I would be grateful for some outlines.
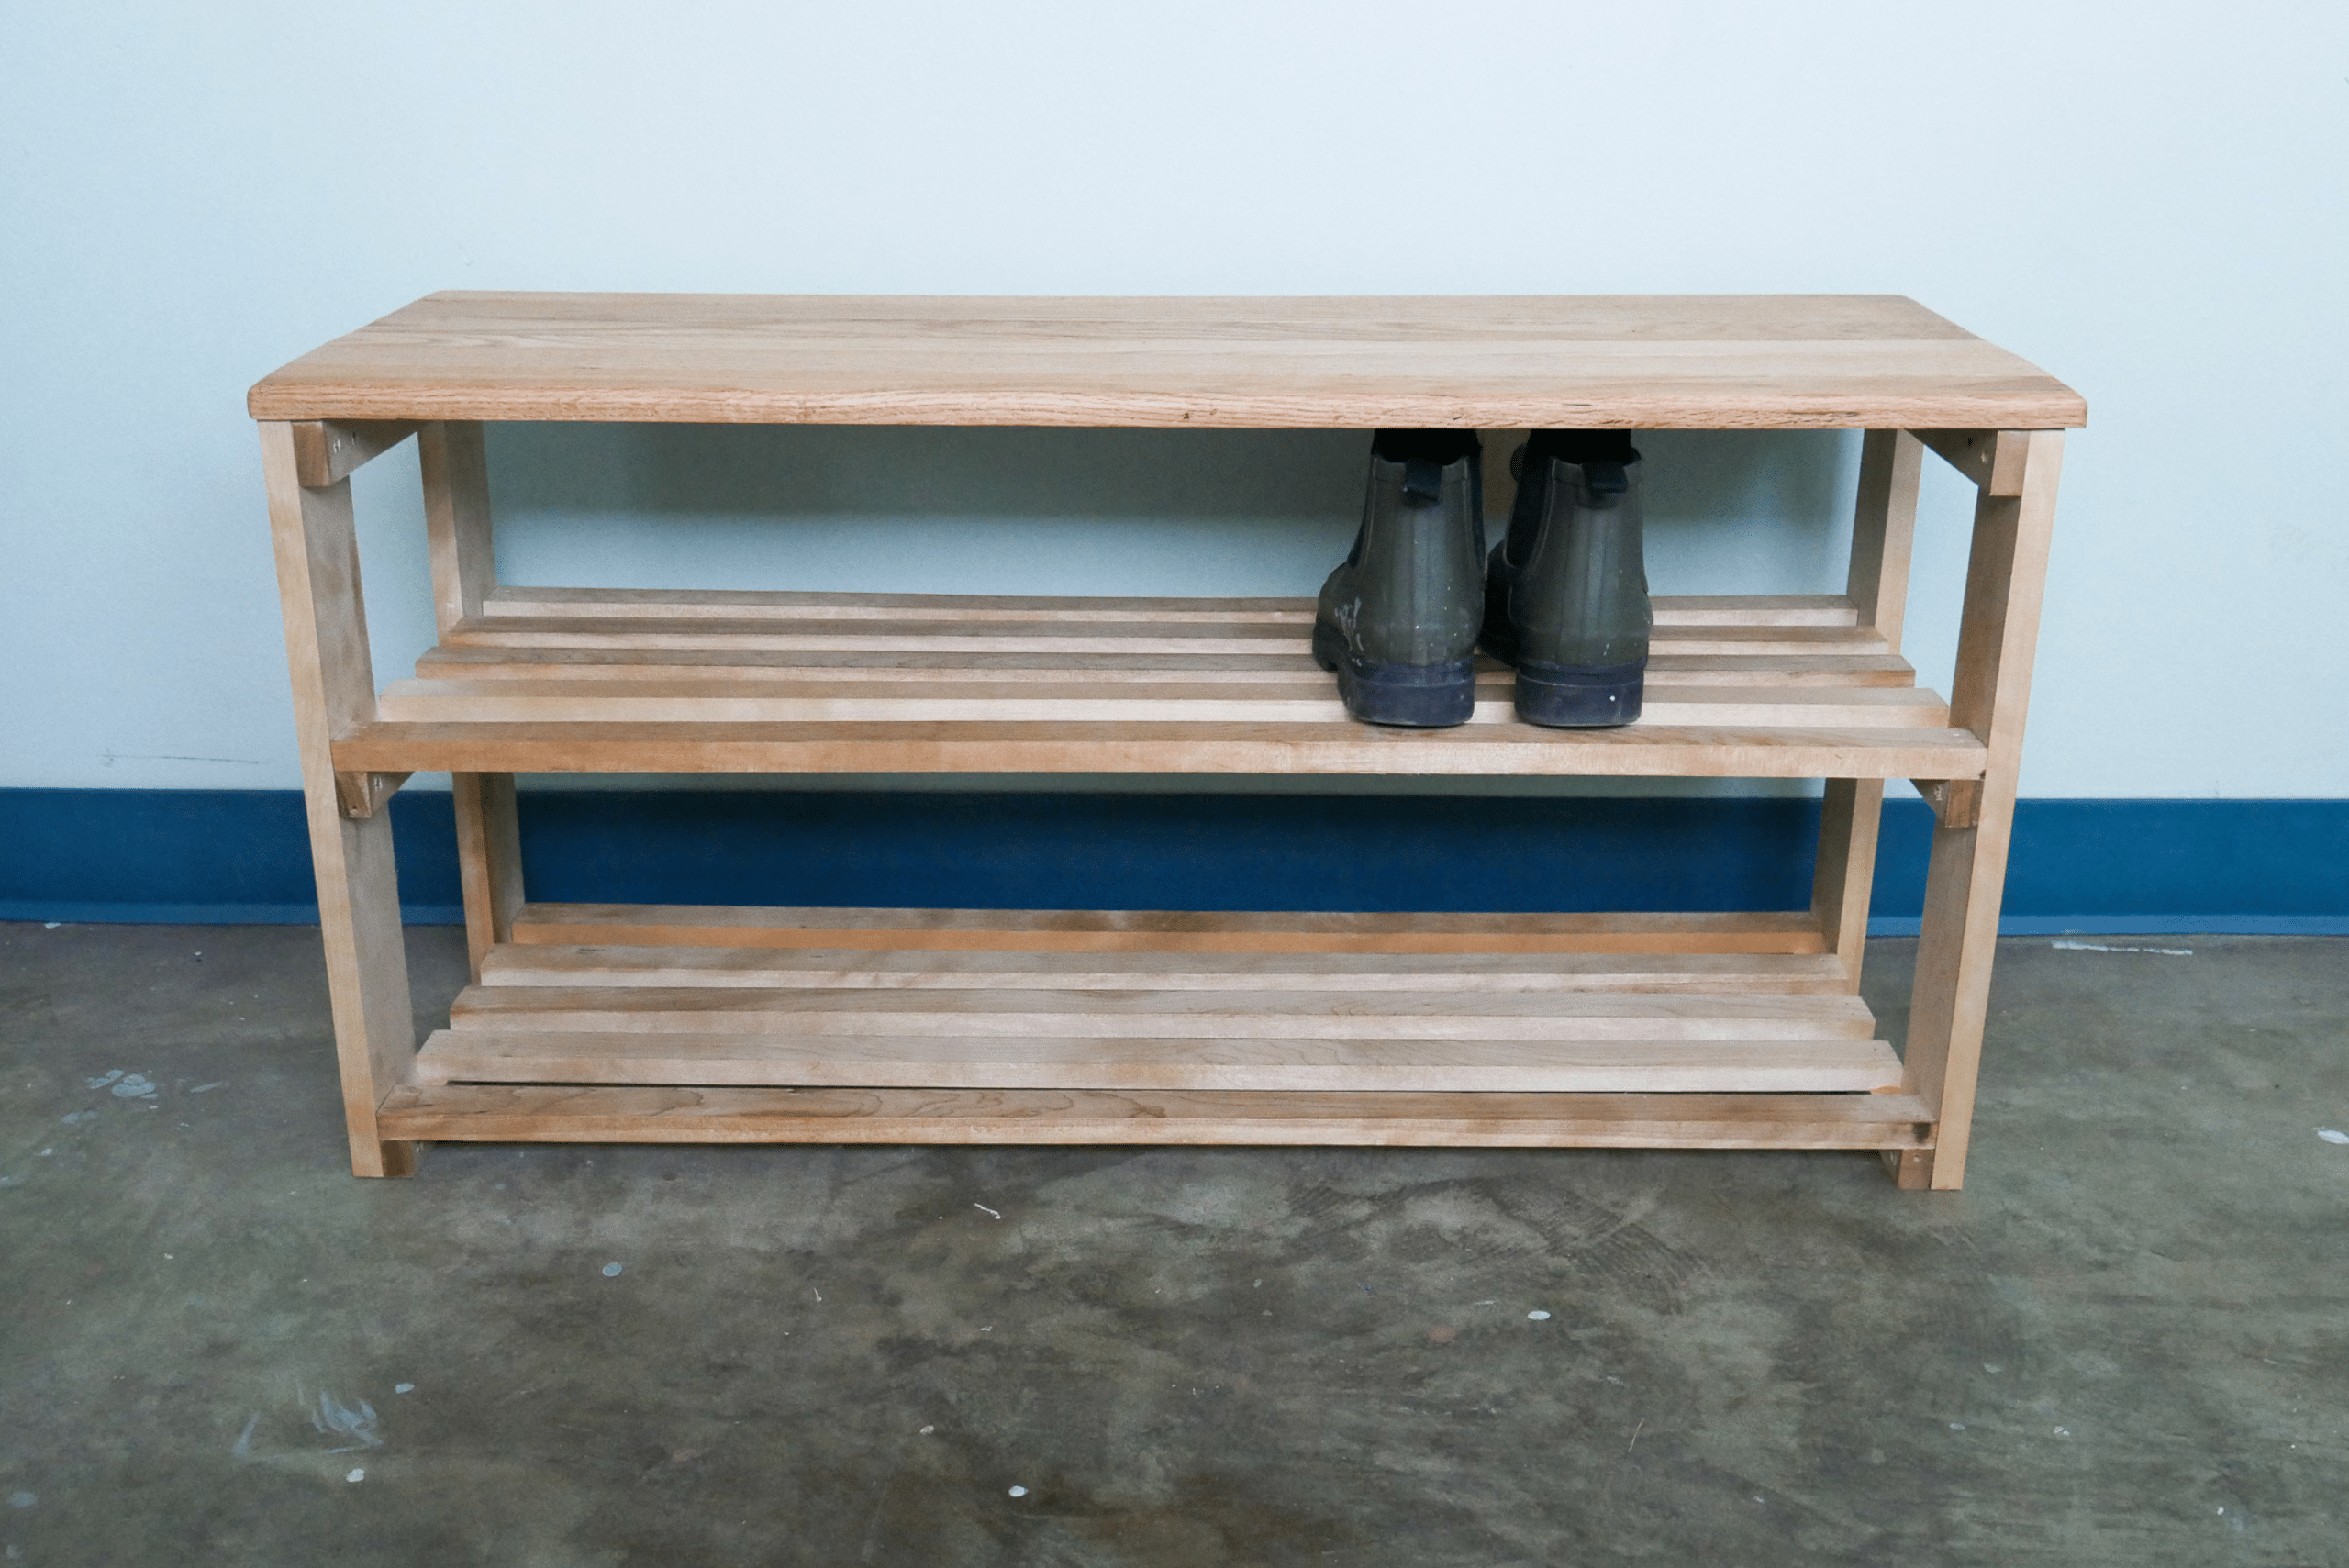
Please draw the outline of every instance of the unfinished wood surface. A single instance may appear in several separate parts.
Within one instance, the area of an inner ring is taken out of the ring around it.
[[[1484,992],[1202,991],[1159,990],[1138,993],[994,988],[957,991],[886,988],[555,986],[483,984],[467,987],[451,1005],[451,1029],[462,1035],[515,1030],[651,1035],[880,1036],[941,1040],[950,1052],[988,1037],[1318,1040],[1340,1044],[1382,1040],[1580,1041],[1662,1040],[1700,1041],[1865,1039],[1874,1031],[1873,1018],[1857,997],[1842,995],[1797,995]]]
[[[1870,1040],[1558,1040],[1259,1037],[991,1036],[547,1032],[515,1029],[438,1031],[417,1060],[420,1082],[582,1083],[904,1088],[1182,1089],[1271,1092],[1694,1093],[1892,1093],[1900,1083],[1900,1062],[1887,1044]]]
[[[383,1125],[406,1138],[446,1140],[688,1143],[939,1144],[1777,1148],[1912,1151],[1932,1146],[1930,1118],[1921,1103],[1902,1095],[1509,1095],[1348,1093],[1097,1092],[455,1084],[396,1089],[382,1106]]]
[[[1849,988],[1856,993],[1864,958],[1884,789],[1882,780],[1833,778],[1824,781],[1820,806],[1820,825],[1814,868],[1812,912],[1833,952],[1843,962]]]
[[[327,422],[312,420],[292,425],[298,483],[305,487],[320,488],[331,485],[417,431],[417,423],[406,421]]]
[[[339,772],[334,775],[339,807],[346,817],[362,818],[373,816],[412,774],[406,773],[353,773]]]
[[[1640,723],[1615,730],[1549,730],[1516,721],[1511,671],[1486,661],[1472,722],[1439,732],[1355,724],[1309,653],[1310,600],[1022,600],[1003,596],[819,595],[496,589],[381,700],[376,723],[351,730],[338,743],[340,766],[486,772],[1162,772],[1961,776],[1980,750],[1844,595],[1667,599],[1660,603],[1645,712]]]
[[[916,297],[451,293],[430,295],[272,373],[248,396],[254,417],[1210,427],[2055,428],[2085,421],[2081,397],[2032,365],[1901,296],[1772,295],[1307,297],[1248,298]]]
[[[485,613],[499,619],[805,622],[814,620],[937,621],[1276,623],[1310,629],[1315,601],[1297,596],[1241,597],[956,595],[749,590],[629,589],[538,587],[498,584],[466,614]],[[1651,603],[1660,628],[1717,624],[1842,627],[1863,624],[1859,608],[1849,595],[1655,595]]]
[[[1480,431],[1483,515],[1487,521],[1487,533],[1496,540],[1505,528],[1513,510],[1518,484],[1514,472],[1514,455],[1532,433],[1530,428],[1487,429]]]
[[[2024,461],[2021,449],[2001,439],[2004,432],[1995,428],[1976,429],[1917,429],[1912,434],[1989,495],[2012,498],[2022,494]]]
[[[496,587],[484,434],[479,422],[434,420],[420,427],[419,455],[437,625],[444,638],[471,617],[479,616]]]
[[[511,774],[459,773],[451,773],[453,810],[469,954],[475,979],[480,977],[484,962],[497,944],[512,940],[514,920],[524,901],[515,785]]]
[[[277,570],[337,1052],[354,1173],[363,1176],[406,1175],[415,1169],[416,1145],[378,1128],[375,1109],[392,1087],[412,1081],[416,1046],[388,813],[349,818],[342,812],[328,741],[337,728],[372,717],[374,698],[348,480],[316,488],[300,484],[294,431],[283,423],[263,423],[260,430],[274,557]]]
[[[1715,777],[1940,776],[1979,773],[1984,751],[1970,733],[1961,730],[1658,728],[1573,732],[1495,724],[1440,732],[1386,730],[1360,725],[1070,723],[936,724],[672,724],[651,733],[628,725],[382,723],[363,726],[334,744],[334,762],[340,768],[426,771],[653,773],[1217,773],[1266,774],[1698,776]]]
[[[1845,597],[1854,608],[1855,624],[1881,638],[1887,655],[1898,656],[1901,644],[1923,449],[1912,435],[1899,430],[1871,430],[1864,437]],[[1855,993],[1860,983],[1884,795],[1882,779],[1831,778],[1825,780],[1814,879],[1813,908],[1833,950],[1846,960],[1849,984]]]
[[[497,986],[782,987],[969,990],[994,989],[1372,992],[1741,992],[1754,995],[1835,993],[1847,990],[1842,961],[1826,953],[1486,953],[1465,964],[1456,954],[1132,951],[1115,955],[1063,951],[854,950],[607,945],[507,945],[497,946],[477,970],[480,980]]]
[[[1330,680],[1302,677],[1197,685],[1154,682],[1140,689],[1110,678],[1021,683],[1008,692],[989,691],[972,682],[871,683],[820,673],[757,680],[643,682],[621,689],[607,682],[423,679],[393,683],[379,695],[378,716],[386,722],[432,724],[788,724],[955,722],[983,717],[1004,722],[1345,723],[1348,717]],[[1947,729],[1948,708],[1935,694],[1913,689],[1665,685],[1648,695],[1642,722],[1659,728]],[[1510,684],[1497,671],[1480,682],[1473,725],[1515,724]]]
[[[1900,652],[1924,449],[1913,435],[1900,430],[1870,430],[1864,437],[1845,599],[1854,612],[1854,624],[1875,633],[1891,654]]]
[[[532,903],[518,912],[512,932],[516,944],[1106,953],[1817,954],[1825,951],[1819,926],[1809,912],[1514,914],[988,910]]]
[[[1908,1089],[1935,1108],[1940,1131],[1932,1159],[1902,1162],[1901,1182],[1947,1190],[1962,1185],[1982,1040],[2063,446],[2061,432],[2002,432],[1998,465],[2018,469],[2020,495],[2001,497],[1987,486],[1978,499],[1952,697],[1954,715],[1989,742],[1988,769],[1980,780],[1976,826],[1937,824],[1932,840],[1907,1044]]]

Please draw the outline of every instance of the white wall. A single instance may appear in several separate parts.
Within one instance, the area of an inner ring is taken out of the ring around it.
[[[2092,407],[2069,452],[2023,789],[2033,795],[2349,795],[2349,511],[2348,363],[2349,6],[2318,6],[1186,5],[1182,6],[295,5],[12,6],[0,42],[0,785],[288,787],[296,778],[247,385],[279,362],[436,287],[1004,293],[1858,291],[1907,293],[2073,384]],[[1309,593],[1351,533],[1361,438],[1318,434],[673,432],[527,428],[498,432],[501,563],[508,579]],[[1660,589],[1829,585],[1854,463],[1847,437],[1650,437]],[[426,641],[412,455],[362,473],[381,671]],[[1911,615],[1919,665],[1944,684],[1969,493],[1932,463]]]

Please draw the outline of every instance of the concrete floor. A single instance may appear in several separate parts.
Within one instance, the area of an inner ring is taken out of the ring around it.
[[[1900,1195],[1870,1154],[439,1147],[411,1182],[360,1182],[346,1174],[316,932],[303,929],[0,926],[0,1538],[8,1564],[1208,1564],[2342,1563],[2349,1441],[2349,1149],[2317,1135],[2349,1123],[2349,945],[2288,939],[2099,939],[2113,946],[2191,947],[2191,956],[2004,943],[1968,1191]],[[462,978],[457,931],[411,932],[419,1007],[442,1009]],[[1874,944],[1870,999],[1897,1021],[1911,944]]]

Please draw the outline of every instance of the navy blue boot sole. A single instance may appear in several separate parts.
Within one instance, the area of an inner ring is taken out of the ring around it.
[[[1609,728],[1625,726],[1639,719],[1642,708],[1644,660],[1633,663],[1609,667],[1581,667],[1550,664],[1535,661],[1517,661],[1515,704],[1518,716],[1527,722],[1552,728]]]
[[[1316,624],[1311,651],[1320,668],[1334,672],[1341,699],[1349,714],[1358,720],[1381,725],[1414,728],[1447,728],[1464,723],[1473,714],[1475,699],[1474,657],[1429,665],[1382,663],[1355,657],[1347,647],[1343,636],[1332,626]]]

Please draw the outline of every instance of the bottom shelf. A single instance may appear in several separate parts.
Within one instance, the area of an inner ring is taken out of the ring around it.
[[[1807,915],[1328,915],[713,908],[529,906],[417,1057],[417,1082],[388,1098],[379,1118],[385,1138],[547,1140],[1930,1147],[1922,1106],[1900,1095],[1901,1064]]]
[[[457,1084],[395,1090],[378,1115],[381,1137],[413,1140],[713,1143],[1365,1146],[1929,1149],[1934,1140],[1925,1106],[1903,1095],[1472,1095],[920,1091]]]

